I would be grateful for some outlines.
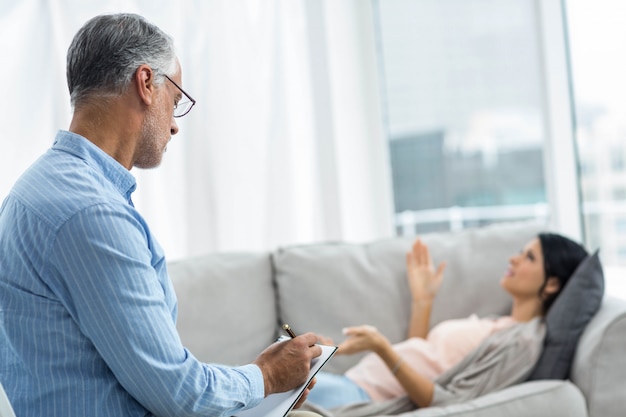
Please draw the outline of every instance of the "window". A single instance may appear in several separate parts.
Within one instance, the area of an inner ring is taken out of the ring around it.
[[[617,187],[613,189],[613,200],[616,201],[621,201],[626,200],[626,187],[622,186],[617,186]]]
[[[595,170],[586,169],[581,171],[581,184],[585,227],[588,245],[601,248],[602,262],[613,269],[626,266],[626,175],[625,169],[626,141],[626,79],[626,58],[621,52],[624,48],[626,37],[626,8],[621,0],[567,0],[566,5],[569,43],[571,54],[571,70],[575,101],[574,106],[576,117],[575,136],[578,144],[580,162],[583,167],[596,166]]]
[[[624,171],[624,165],[625,167],[624,158],[624,154],[623,156],[624,149],[620,147],[621,148],[614,149],[610,154],[611,164],[612,170],[616,173],[618,173]]]
[[[524,0],[497,2],[489,0],[385,0],[376,2],[383,92],[386,98],[386,109],[397,230],[399,234],[414,234],[437,230],[452,230],[496,222],[534,218],[547,219],[548,213],[543,147],[546,137],[541,54],[535,2]]]
[[[626,298],[626,286],[619,283],[626,270],[626,94],[626,54],[621,53],[626,43],[626,8],[621,0],[379,0],[375,0],[382,90],[384,97],[398,234],[409,235],[436,230],[448,230],[518,219],[546,219],[552,229],[583,241],[591,251],[600,247],[608,293]]]

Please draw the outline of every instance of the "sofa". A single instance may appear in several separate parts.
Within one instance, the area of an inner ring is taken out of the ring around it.
[[[342,340],[342,327],[363,324],[375,325],[394,343],[406,338],[410,308],[410,296],[406,280],[405,254],[414,238],[399,237],[364,243],[332,242],[284,247],[274,251],[247,253],[217,253],[169,262],[168,267],[179,301],[178,329],[183,342],[194,356],[205,362],[238,365],[250,362],[279,335],[281,323],[287,323],[298,333],[311,331],[331,337],[337,342]],[[600,308],[588,324],[578,342],[569,379],[529,381],[466,402],[444,407],[431,407],[401,414],[405,417],[446,416],[574,416],[605,417],[626,415],[626,300],[604,295]],[[510,298],[498,284],[508,266],[508,259],[545,228],[540,224],[523,222],[496,225],[454,232],[424,234],[420,237],[430,248],[434,262],[447,261],[443,284],[433,307],[431,325],[452,318],[506,314],[510,309]],[[324,369],[340,374],[358,361],[362,355],[342,356],[332,358]]]

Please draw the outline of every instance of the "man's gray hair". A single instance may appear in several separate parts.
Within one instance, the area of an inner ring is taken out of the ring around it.
[[[146,19],[136,14],[107,14],[97,16],[88,21],[76,34],[68,50],[66,75],[72,104],[75,108],[92,94],[100,96],[117,96],[122,94],[130,83],[138,67],[144,64],[149,65],[155,73],[155,83],[160,85],[164,80],[163,74],[172,75],[176,70],[176,55],[172,38]]]

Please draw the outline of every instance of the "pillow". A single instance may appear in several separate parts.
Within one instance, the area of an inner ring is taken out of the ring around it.
[[[528,380],[553,379],[568,379],[571,366],[579,339],[587,324],[598,310],[601,304],[604,292],[604,279],[602,267],[599,259],[598,250],[593,255],[589,255],[578,267],[552,305],[545,317],[547,332],[542,353]]]

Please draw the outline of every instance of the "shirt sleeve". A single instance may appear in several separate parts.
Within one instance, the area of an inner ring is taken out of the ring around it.
[[[237,367],[204,364],[196,359],[182,344],[176,329],[172,308],[166,303],[167,286],[171,285],[165,271],[165,283],[157,274],[155,264],[165,259],[155,259],[155,252],[150,246],[155,244],[143,219],[130,206],[112,205],[95,205],[82,211],[67,221],[59,232],[51,252],[53,276],[60,277],[56,285],[70,315],[124,389],[154,415],[184,416],[228,416],[238,411],[258,405],[264,396],[263,376],[259,368],[253,364]],[[208,305],[207,314],[217,314],[222,312],[211,312]]]

